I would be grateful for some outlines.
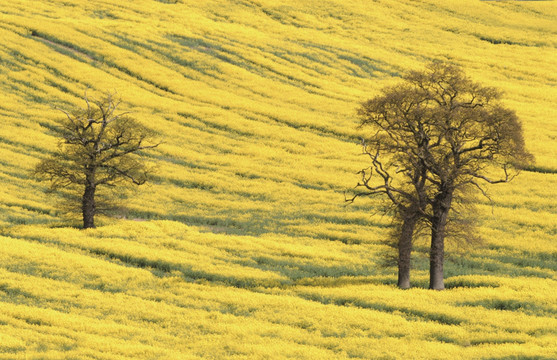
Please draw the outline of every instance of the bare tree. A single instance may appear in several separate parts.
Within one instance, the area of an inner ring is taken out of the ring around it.
[[[360,110],[361,124],[372,131],[368,142],[373,145],[374,153],[369,148],[364,151],[373,155],[369,175],[357,185],[366,189],[354,196],[384,194],[398,208],[407,208],[416,209],[421,221],[426,221],[431,231],[430,266],[430,289],[443,289],[444,243],[451,220],[458,219],[458,214],[451,210],[456,202],[465,203],[475,189],[487,196],[481,182],[495,184],[510,181],[524,165],[534,159],[525,149],[520,121],[514,112],[504,107],[500,102],[500,92],[491,87],[485,87],[469,79],[459,67],[447,63],[435,62],[428,65],[424,71],[414,71],[407,74],[400,85],[385,89],[381,95],[363,104]],[[404,235],[399,242],[399,250],[411,244],[412,235]],[[398,215],[402,229],[409,224],[403,215]],[[398,262],[408,262],[406,254]],[[501,175],[492,177],[498,168]],[[380,152],[386,155],[380,158]]]
[[[481,182],[493,184],[508,182],[517,174],[520,168],[533,160],[533,156],[526,151],[520,122],[515,112],[503,106],[500,102],[501,93],[493,87],[485,87],[469,79],[459,67],[445,63],[432,63],[424,72],[411,72],[406,79],[426,101],[430,117],[434,126],[428,132],[428,142],[422,156],[428,170],[428,179],[437,191],[430,196],[431,210],[430,219],[431,225],[430,273],[430,289],[443,289],[444,241],[451,208],[455,198],[466,196],[475,189],[488,196]],[[498,169],[500,175],[490,175]]]
[[[121,102],[114,94],[107,94],[99,100],[89,100],[85,94],[86,107],[69,111],[61,110],[65,115],[56,131],[61,139],[58,150],[37,165],[34,172],[37,179],[50,181],[51,188],[55,190],[71,186],[78,186],[82,192],[80,197],[84,228],[95,228],[94,217],[98,211],[95,197],[98,187],[113,187],[126,182],[138,185],[145,184],[149,174],[149,169],[141,159],[139,151],[155,148],[158,144],[153,143],[154,133],[131,117],[127,112],[116,113],[117,109]]]
[[[399,288],[410,288],[411,258],[413,235],[426,214],[428,190],[427,167],[421,156],[421,152],[426,138],[425,133],[429,119],[424,116],[421,104],[422,100],[412,88],[405,85],[384,88],[381,94],[363,104],[358,110],[360,121],[360,127],[370,129],[371,135],[363,141],[363,154],[370,158],[371,166],[360,171],[361,179],[357,185],[355,193],[347,201],[354,201],[357,197],[366,196],[383,195],[392,206],[385,208],[394,212],[393,222],[395,229],[392,233],[392,241],[397,249],[398,283]]]

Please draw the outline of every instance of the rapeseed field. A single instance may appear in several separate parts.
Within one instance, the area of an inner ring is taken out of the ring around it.
[[[0,359],[517,359],[557,359],[557,17],[557,4],[550,1],[330,0],[320,1],[222,0],[50,1],[11,0],[0,3]],[[357,184],[356,172],[368,165],[360,152],[356,107],[408,71],[436,59],[458,63],[474,80],[503,89],[505,105],[516,110],[523,123],[526,145],[537,161],[510,183],[489,187],[491,200],[476,198],[482,245],[447,243],[446,291],[427,291],[427,240],[417,240],[412,273],[413,289],[397,290],[395,269],[380,266],[386,247],[383,242],[391,230],[390,219],[377,210],[378,199],[367,199],[345,206],[343,193]],[[122,207],[111,217],[99,217],[95,229],[79,230],[79,218],[65,215],[47,186],[30,176],[36,164],[57,148],[54,129],[64,110],[82,105],[84,92],[93,97],[114,90],[125,100],[121,106],[162,138],[162,144],[144,155],[157,170],[151,182],[136,189],[117,190],[111,196],[122,198]]]

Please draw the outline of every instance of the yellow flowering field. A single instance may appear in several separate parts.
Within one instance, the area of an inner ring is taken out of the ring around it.
[[[557,359],[557,71],[557,4],[551,1],[407,0],[311,0],[305,1],[237,0],[34,1],[14,0],[0,3],[0,359],[512,359]],[[480,245],[447,244],[446,291],[427,291],[428,273],[427,240],[417,240],[412,275],[413,289],[397,290],[395,268],[381,266],[391,219],[377,210],[378,200],[366,199],[346,206],[343,193],[357,184],[356,172],[368,165],[360,153],[356,114],[357,104],[374,96],[381,87],[395,82],[407,69],[419,69],[433,59],[449,60],[462,66],[473,79],[504,90],[504,102],[521,117],[527,147],[537,161],[510,183],[488,187],[491,200],[477,197]],[[96,96],[115,90],[123,99],[122,107],[158,135],[163,144],[144,155],[157,170],[151,182],[136,189],[117,189],[111,196],[122,198],[122,206],[113,217],[98,217],[97,229],[79,230],[80,218],[63,213],[47,184],[35,181],[30,173],[37,163],[57,148],[54,130],[63,110],[83,105],[83,95]]]

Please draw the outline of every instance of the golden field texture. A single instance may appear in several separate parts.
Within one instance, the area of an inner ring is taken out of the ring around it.
[[[557,357],[557,135],[557,4],[543,1],[498,2],[484,1],[272,1],[268,0],[222,1],[34,1],[14,0],[0,4],[0,359],[350,359],[552,359]],[[395,269],[379,267],[391,219],[376,212],[377,200],[367,199],[345,207],[343,192],[357,184],[356,172],[367,165],[359,150],[356,107],[409,69],[419,69],[435,58],[459,63],[474,80],[504,90],[505,105],[516,110],[523,123],[527,148],[537,161],[510,183],[488,187],[493,201],[477,197],[480,245],[448,244],[445,292],[427,291],[427,240],[417,240],[411,290],[397,290]],[[63,114],[56,110],[82,106],[85,91],[92,97],[116,90],[138,121],[158,133],[163,143],[145,156],[158,170],[150,184],[112,196],[127,198],[114,218],[98,217],[98,229],[78,230],[79,218],[67,218],[59,209],[55,195],[29,175],[36,164],[58,146],[52,130]]]

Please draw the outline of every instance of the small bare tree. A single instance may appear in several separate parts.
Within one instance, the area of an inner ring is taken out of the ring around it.
[[[483,86],[469,79],[458,66],[441,62],[433,62],[423,71],[414,71],[407,74],[401,84],[383,90],[382,94],[364,103],[359,110],[362,126],[372,130],[363,152],[370,156],[372,165],[367,169],[362,170],[362,181],[356,186],[364,191],[356,192],[353,199],[359,196],[382,194],[399,210],[395,213],[400,227],[398,243],[399,253],[399,286],[406,287],[408,283],[400,281],[400,272],[404,271],[403,278],[409,277],[409,265],[412,240],[416,225],[421,221],[426,222],[431,231],[430,266],[430,289],[443,289],[444,244],[451,221],[459,218],[453,209],[455,203],[466,204],[474,189],[487,196],[486,190],[482,186],[481,182],[493,184],[508,182],[517,174],[519,169],[534,159],[525,149],[520,121],[513,111],[504,107],[499,101],[500,92],[493,88]],[[498,169],[502,175],[494,178],[490,175]]]
[[[84,228],[95,228],[94,218],[97,211],[95,196],[98,188],[102,186],[113,187],[126,182],[138,185],[145,184],[149,174],[149,169],[141,159],[139,151],[155,148],[159,143],[153,143],[155,133],[129,116],[128,112],[116,113],[117,109],[121,102],[114,94],[107,94],[99,100],[89,100],[85,94],[86,107],[69,111],[61,110],[67,116],[60,121],[60,125],[56,131],[61,140],[57,151],[36,165],[34,174],[40,181],[47,180],[53,190],[74,186],[81,188],[81,206]]]

